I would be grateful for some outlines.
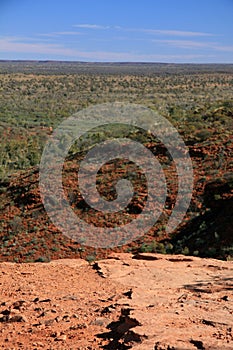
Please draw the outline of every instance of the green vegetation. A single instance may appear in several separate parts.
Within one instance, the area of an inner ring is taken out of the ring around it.
[[[171,121],[178,129],[186,140],[190,142],[201,142],[209,140],[215,134],[221,135],[231,128],[229,115],[232,111],[233,106],[232,95],[232,65],[219,66],[215,74],[213,66],[191,66],[187,72],[187,66],[145,65],[111,65],[103,67],[97,64],[93,67],[69,64],[28,65],[4,64],[0,61],[0,71],[11,70],[12,74],[6,73],[0,74],[0,132],[1,136],[0,155],[0,178],[4,179],[13,172],[39,164],[41,154],[48,135],[63,120],[79,110],[94,104],[115,101],[121,101],[139,103],[156,110]],[[40,73],[43,67],[44,74]],[[75,66],[78,72],[75,74]]]

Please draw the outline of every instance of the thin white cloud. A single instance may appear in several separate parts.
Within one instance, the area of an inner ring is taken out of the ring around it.
[[[19,41],[16,37],[6,38],[0,38],[0,47],[3,48],[0,52],[8,53],[10,52],[14,53],[29,54],[42,54],[56,56],[56,57],[61,56],[69,57],[73,59],[78,60],[82,59],[96,61],[132,61],[136,62],[145,61],[151,62],[158,61],[165,61],[170,62],[183,60],[183,61],[199,59],[206,58],[206,55],[192,54],[180,55],[172,54],[174,55],[151,54],[144,54],[127,52],[93,51],[80,51],[76,49],[67,48],[61,45],[54,44],[32,43],[23,42]]]
[[[199,37],[214,36],[214,34],[203,32],[189,31],[171,30],[164,30],[146,29],[137,29],[135,30],[150,34],[157,35],[177,36],[182,37]]]
[[[60,35],[82,35],[82,33],[81,32],[71,31],[63,31],[59,32],[54,32],[55,34]]]
[[[192,49],[196,49],[209,47],[214,44],[213,43],[205,42],[200,42],[189,40],[152,40],[152,42],[157,43],[159,43],[169,45],[177,48]]]
[[[9,37],[5,38],[0,38],[0,53],[6,52],[23,53],[37,53],[42,54],[63,55],[71,56],[75,55],[75,50],[63,47],[63,46],[55,44],[34,43],[30,43],[22,41],[21,42],[21,38],[12,37]]]
[[[110,29],[110,26],[106,26],[94,24],[76,24],[72,26],[74,27],[88,29],[96,29],[100,30],[99,29],[103,30]]]
[[[55,32],[47,33],[43,33],[37,34],[38,36],[47,37],[55,37],[67,35],[69,36],[82,35],[83,35],[83,33],[75,31],[62,31],[60,32]]]
[[[164,44],[178,48],[187,49],[209,49],[218,51],[229,52],[233,52],[233,46],[225,46],[220,44],[216,42],[201,42],[189,40],[151,40],[153,41],[151,42]]]
[[[215,44],[214,49],[218,51],[229,52],[233,52],[233,46],[218,45],[216,45]]]
[[[130,28],[119,26],[106,26],[95,24],[76,24],[72,26],[75,27],[87,29],[101,29],[103,30],[112,29],[124,31],[131,31],[144,33],[152,35],[164,35],[169,36],[188,37],[199,37],[214,36],[214,34],[204,32],[190,31],[174,30],[160,29],[156,29],[136,28]]]

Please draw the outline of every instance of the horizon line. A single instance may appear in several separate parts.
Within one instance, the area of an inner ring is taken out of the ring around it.
[[[153,61],[155,62],[149,61],[91,61],[71,60],[51,59],[1,59],[0,57],[0,62],[39,62],[44,63],[51,62],[74,63],[95,64],[162,64],[167,65],[171,64],[176,65],[180,65],[184,64],[191,65],[189,64],[196,65],[216,65],[214,64],[223,65],[233,65],[233,61],[232,63],[218,62],[198,62],[200,63],[194,62],[169,62]]]

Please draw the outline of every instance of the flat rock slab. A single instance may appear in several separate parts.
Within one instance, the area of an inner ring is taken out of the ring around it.
[[[146,253],[135,256],[128,254],[113,254],[110,259],[97,262],[99,273],[107,279],[124,285],[128,288],[125,297],[118,301],[126,314],[128,309],[128,318],[135,321],[138,325],[129,329],[128,333],[134,333],[143,342],[132,347],[134,349],[181,349],[185,350],[192,349],[229,349],[233,349],[233,262],[228,262],[211,259],[203,259],[194,257],[151,254]],[[123,337],[127,339],[126,333]]]

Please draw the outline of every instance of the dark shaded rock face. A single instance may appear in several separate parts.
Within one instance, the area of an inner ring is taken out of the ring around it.
[[[204,192],[203,199],[205,209],[203,214],[193,219],[174,237],[172,241],[175,253],[182,252],[183,247],[187,247],[186,251],[190,254],[198,255],[202,257],[215,257],[225,259],[229,258],[233,253],[233,174],[226,174],[225,176],[217,179],[206,184]]]
[[[217,209],[221,210],[224,205],[228,206],[233,200],[233,175],[231,174],[226,174],[225,176],[217,179],[216,180],[206,184],[204,194],[204,202],[206,206],[207,207],[213,210]]]

